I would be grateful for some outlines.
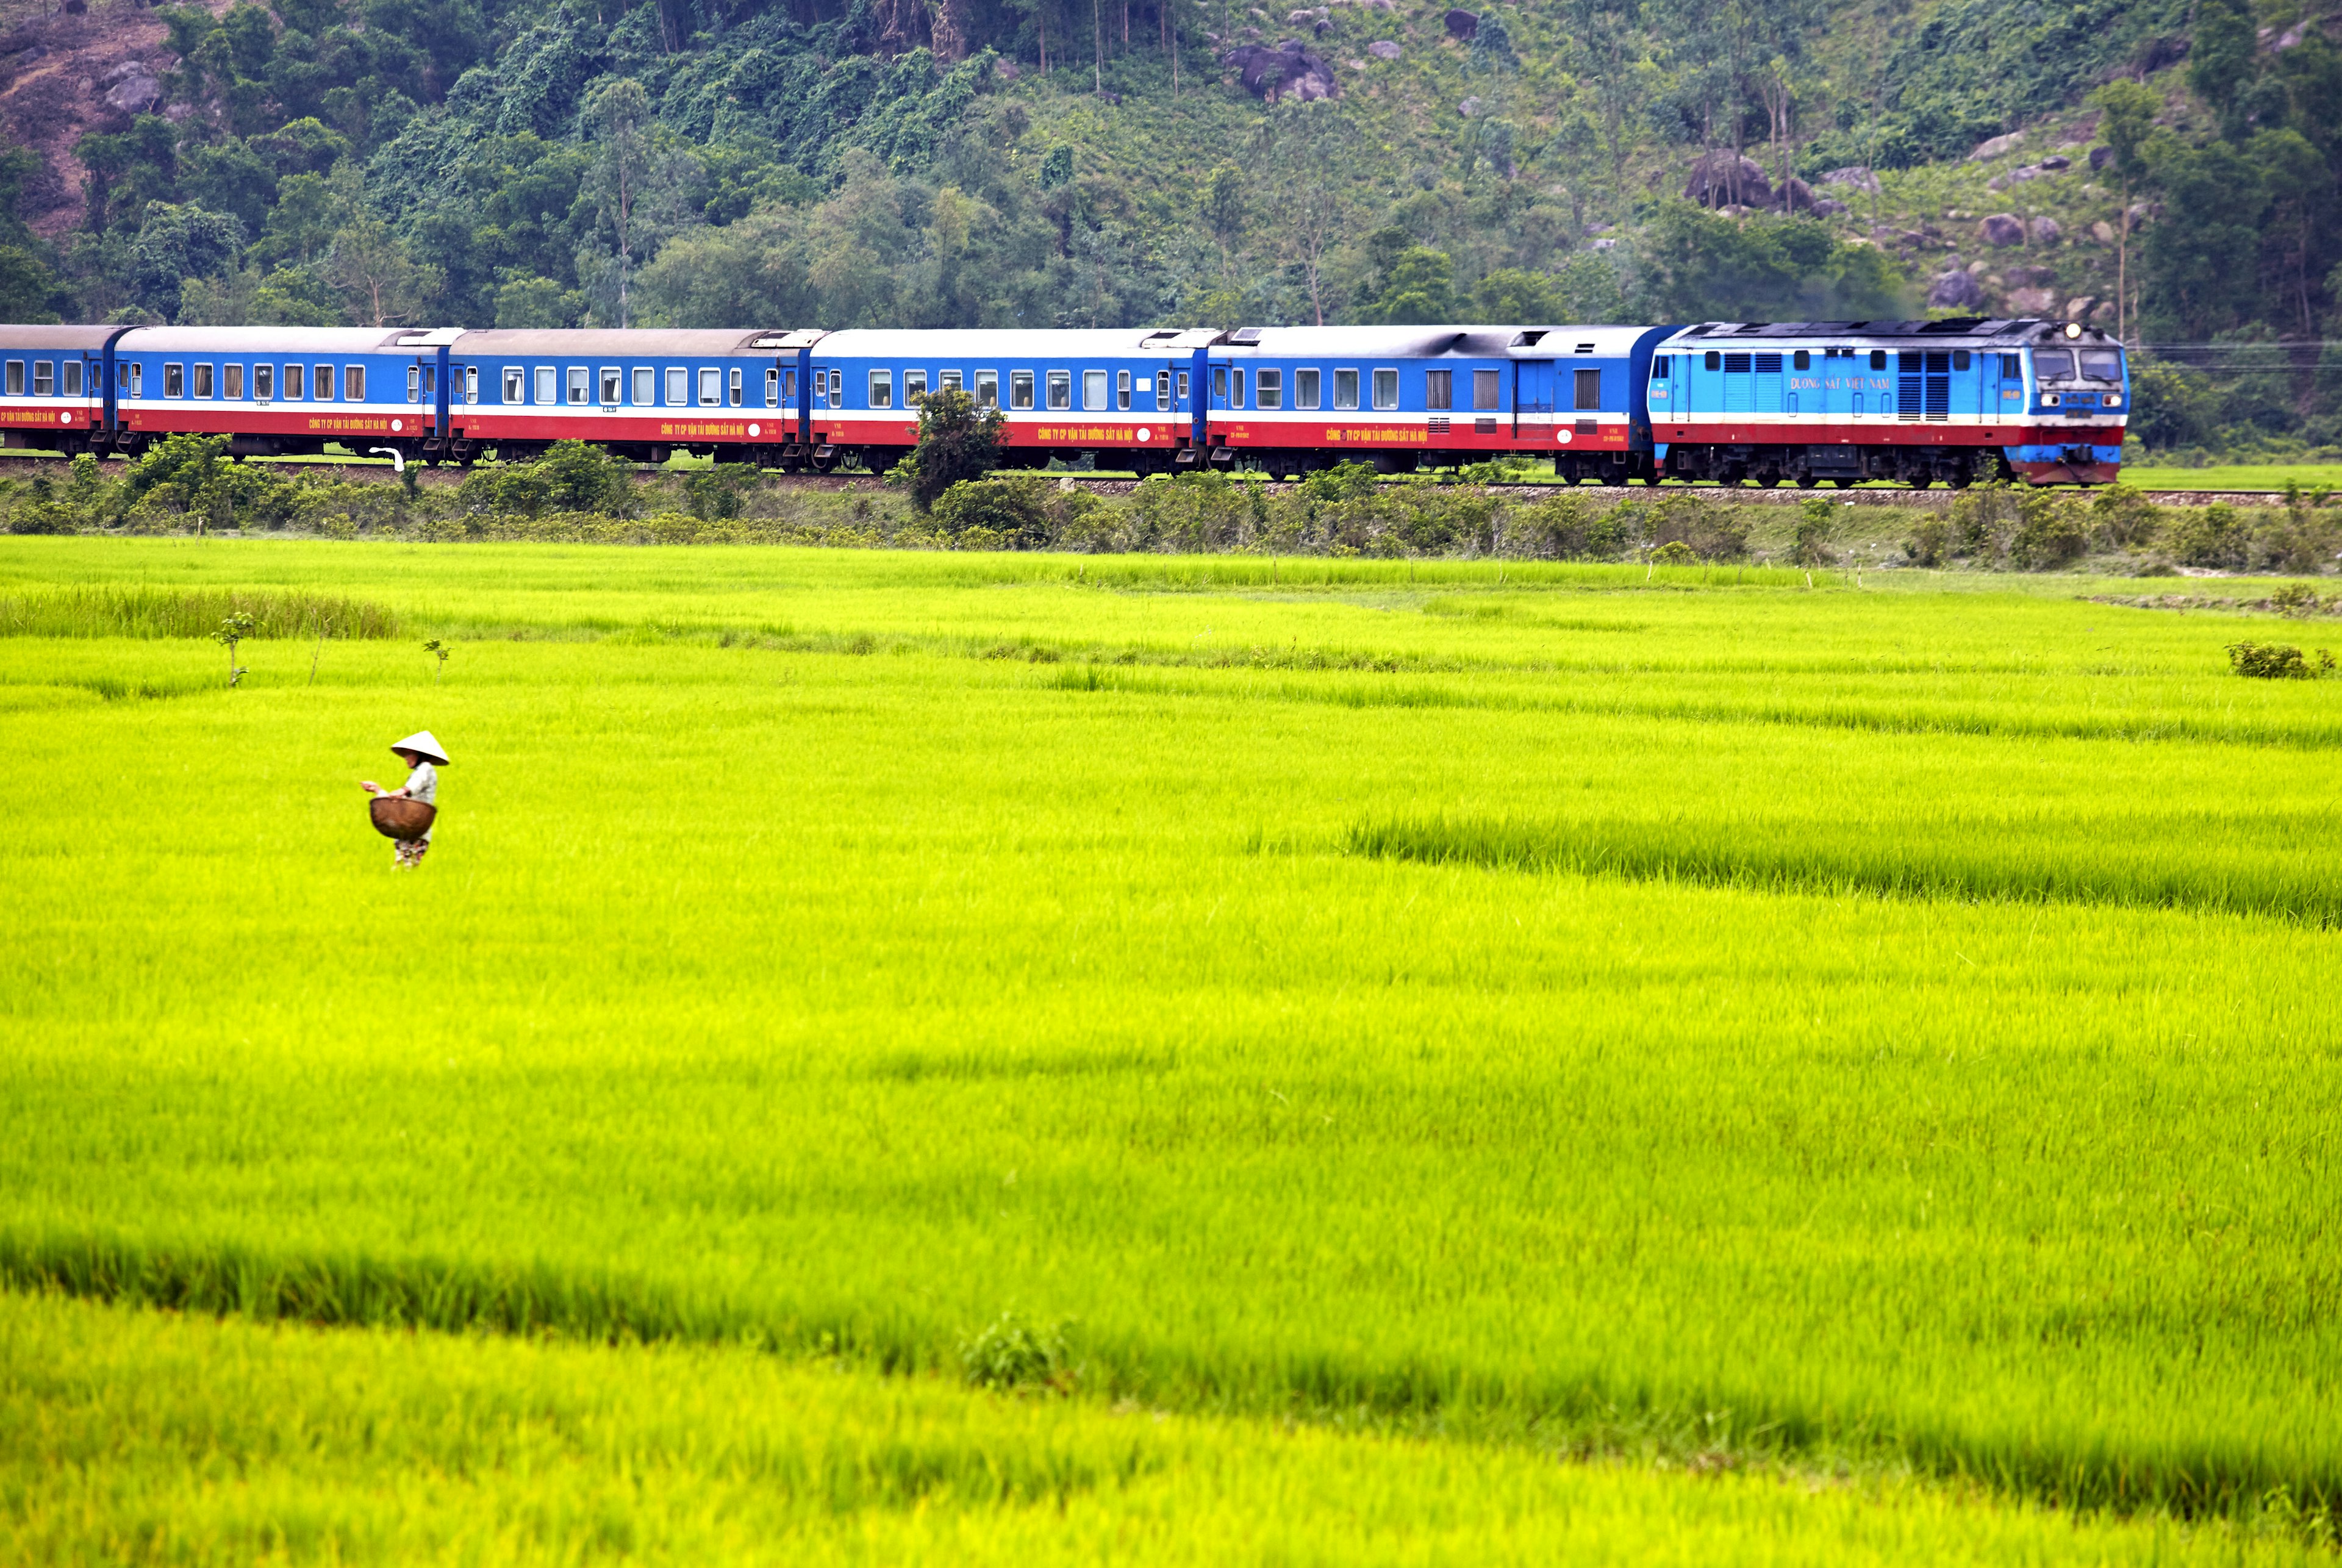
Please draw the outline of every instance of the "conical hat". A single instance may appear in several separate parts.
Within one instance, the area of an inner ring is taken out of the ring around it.
[[[437,764],[448,764],[451,760],[432,734],[426,730],[409,736],[395,744],[391,748],[394,752],[413,751]]]

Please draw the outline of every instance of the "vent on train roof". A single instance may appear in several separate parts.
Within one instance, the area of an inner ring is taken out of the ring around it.
[[[1262,334],[1262,329],[1256,327],[1247,327],[1237,330],[1231,334],[1227,341],[1234,345],[1256,345],[1259,343]]]
[[[1594,354],[1596,346],[1594,343],[1587,342],[1576,344],[1575,352],[1578,354]]]
[[[1508,347],[1533,347],[1538,345],[1548,334],[1548,329],[1530,329],[1517,333],[1511,340]]]

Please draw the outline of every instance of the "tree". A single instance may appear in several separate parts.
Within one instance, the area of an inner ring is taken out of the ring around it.
[[[639,83],[626,77],[606,84],[587,100],[583,117],[601,144],[602,156],[596,172],[603,218],[615,228],[618,256],[617,325],[624,329],[630,325],[630,293],[633,265],[633,212],[646,169],[648,151],[643,127],[653,113],[648,95]]]
[[[349,315],[359,324],[378,326],[412,325],[425,297],[437,292],[438,280],[432,269],[416,265],[404,245],[381,220],[360,216],[335,234],[325,263],[328,278],[343,298]]]
[[[925,514],[953,484],[983,477],[997,466],[1005,417],[997,407],[979,410],[969,392],[947,388],[928,393],[920,404],[920,429],[916,445],[901,464],[907,472],[914,508]]]
[[[2099,131],[2113,153],[2112,165],[2120,185],[2122,211],[2118,232],[2117,267],[2117,339],[2127,340],[2128,309],[2127,259],[2133,182],[2145,171],[2140,154],[2163,104],[2158,95],[2140,84],[2122,79],[2101,87],[2088,100],[2100,111]]]
[[[1453,292],[1452,264],[1446,254],[1416,245],[1403,252],[1392,262],[1379,295],[1359,315],[1364,322],[1389,325],[1432,325],[1452,320],[1456,313]]]
[[[2234,123],[2257,50],[2256,22],[2251,7],[2238,0],[2196,0],[2187,78],[2190,87],[2222,116],[2225,135],[2238,140],[2243,127]]]
[[[235,271],[245,236],[241,222],[231,215],[211,213],[193,204],[175,205],[158,202],[148,204],[141,227],[131,247],[136,296],[143,306],[169,319],[180,310],[182,282],[194,277],[223,278]]]
[[[1270,166],[1287,194],[1279,231],[1288,255],[1302,272],[1315,324],[1323,326],[1326,318],[1326,261],[1330,251],[1339,244],[1350,227],[1351,211],[1341,182],[1326,177],[1327,171],[1346,166],[1354,155],[1356,135],[1352,118],[1328,101],[1304,102],[1296,96],[1272,108],[1265,123],[1270,131]]]

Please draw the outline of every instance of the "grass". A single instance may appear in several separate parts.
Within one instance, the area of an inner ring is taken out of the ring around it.
[[[217,649],[192,639],[0,637],[0,791],[14,937],[0,959],[0,1277],[118,1306],[9,1334],[8,1376],[36,1391],[58,1336],[121,1337],[121,1377],[343,1343],[499,1377],[535,1354],[612,1388],[792,1377],[800,1357],[843,1365],[850,1401],[937,1397],[987,1323],[1062,1325],[1079,1425],[1123,1401],[1176,1413],[1230,1511],[1272,1517],[1277,1420],[1376,1435],[1292,1437],[1304,1487],[1463,1532],[1416,1554],[1551,1551],[1554,1539],[1442,1499],[1440,1475],[1500,1497],[1537,1454],[1613,1456],[1571,1476],[1670,1541],[1745,1556],[1704,1509],[1776,1504],[1790,1556],[1880,1527],[1910,1555],[2062,1555],[2046,1504],[2146,1513],[2101,1554],[2246,1548],[2272,1517],[2306,1540],[2342,1488],[2333,1120],[2330,771],[2342,685],[2236,680],[2221,649],[2264,616],[2163,614],[2087,602],[2091,582],[1634,568],[65,539],[0,543],[0,596],[145,585],[351,596],[457,644],[443,686],[411,645],[301,642],[248,642],[243,688],[108,704],[87,683],[215,683]],[[0,1515],[70,1552],[201,1485],[202,1464],[166,1444],[73,1472],[100,1502],[0,1501]],[[350,784],[425,724],[453,749],[431,861],[397,878]],[[1213,1556],[1210,1512],[1147,1479],[1087,1485],[1054,1516],[1138,1532],[1146,1556]],[[543,1469],[544,1540],[696,1538],[647,1499],[608,1501],[585,1463]],[[369,1470],[331,1446],[252,1513],[359,1541]],[[969,1541],[1097,1541],[992,1492],[972,1535],[885,1535],[874,1557],[952,1556]],[[1856,1476],[1841,1513],[1796,1512],[1802,1487],[1746,1478],[1714,1493],[1654,1471],[1720,1454],[1752,1473]],[[515,1476],[483,1451],[441,1515],[495,1518]],[[344,1325],[347,1342],[125,1312],[135,1305]],[[389,1326],[562,1336],[564,1347],[383,1336]],[[382,1400],[423,1399],[443,1373],[384,1366]],[[187,1539],[232,1558],[242,1525],[206,1513]],[[274,1382],[243,1403],[298,1426],[307,1407]],[[25,1394],[40,1431],[67,1431],[65,1394]],[[815,1402],[808,1432],[860,1419]]]
[[[2234,491],[2283,492],[2289,484],[2297,484],[2304,492],[2342,489],[2342,464],[2226,464],[2192,468],[2125,464],[2123,482],[2144,490]]]
[[[2269,1530],[2072,1518],[1894,1476],[1809,1478],[1705,1455],[1693,1481],[1646,1463],[1556,1463],[1552,1455],[976,1393],[931,1378],[898,1379],[731,1351],[667,1346],[598,1350],[558,1343],[294,1330],[0,1296],[1,1538],[13,1562],[332,1560],[345,1563],[599,1561],[1092,1563],[1103,1561],[1418,1563],[1900,1563],[1912,1561],[2285,1563],[2325,1557]]]

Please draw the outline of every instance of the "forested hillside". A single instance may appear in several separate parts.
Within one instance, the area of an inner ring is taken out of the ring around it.
[[[2292,446],[2342,439],[2342,356],[2321,351],[2342,308],[2342,52],[2287,0],[1536,0],[1452,11],[1418,0],[1356,0],[1275,13],[1233,0],[280,0],[147,9],[130,0],[64,0],[15,12],[0,46],[0,317],[309,323],[1038,325],[1514,318],[1666,320],[2003,311],[2087,316],[2151,346],[2143,433],[2161,445]]]

